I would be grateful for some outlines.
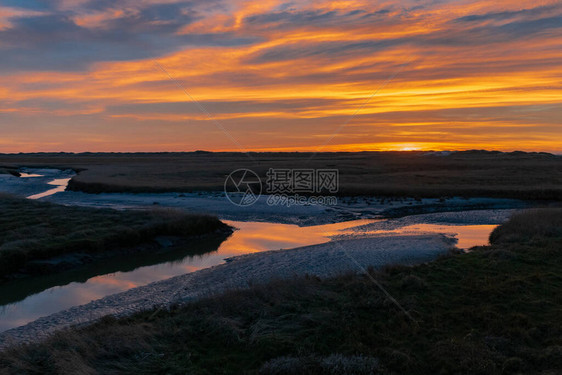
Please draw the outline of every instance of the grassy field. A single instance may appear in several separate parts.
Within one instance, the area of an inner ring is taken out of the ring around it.
[[[0,365],[5,373],[113,374],[117,373],[146,374],[357,374],[556,374],[562,371],[562,238],[560,231],[562,209],[541,209],[519,214],[492,234],[493,245],[474,249],[470,253],[445,256],[431,263],[414,267],[392,267],[369,273],[396,298],[414,320],[407,318],[367,277],[350,275],[324,280],[309,278],[277,282],[243,291],[235,291],[167,311],[151,311],[120,320],[108,318],[93,326],[59,332],[43,343],[12,348],[0,354]]]
[[[220,230],[226,230],[227,226],[214,217],[202,215],[194,215],[168,210],[132,211],[120,211],[109,209],[70,207],[6,196],[0,196],[0,280],[24,268],[26,273],[46,273],[45,266],[33,266],[34,262],[76,252],[108,255],[117,248],[128,248],[150,241],[156,236],[165,235],[186,237],[207,234]]]
[[[248,155],[240,153],[216,153],[200,152],[186,153],[110,154],[26,154],[0,155],[0,167],[16,167],[23,166],[72,168],[80,172],[69,184],[70,189],[94,193],[103,192],[148,192],[214,190],[222,191],[226,175],[239,168],[247,168],[255,171],[265,184],[266,171],[270,168],[293,168],[338,169],[340,174],[340,195],[374,195],[419,197],[472,196],[502,197],[532,199],[562,199],[562,157],[544,153],[465,151],[446,155],[421,152],[371,152],[349,153],[321,153],[313,156],[307,153],[252,153]]]

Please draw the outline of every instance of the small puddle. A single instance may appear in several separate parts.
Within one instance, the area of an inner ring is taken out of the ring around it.
[[[466,250],[475,246],[489,245],[489,235],[498,225],[457,225],[427,224],[421,223],[417,224],[408,225],[391,230],[384,230],[362,231],[361,234],[372,235],[417,235],[426,233],[437,234],[441,234],[456,238],[457,242],[455,246],[460,249]]]
[[[44,177],[44,176],[40,174],[28,173],[24,172],[20,172],[20,178],[27,178],[40,177]]]
[[[64,178],[60,179],[55,179],[47,183],[50,185],[56,186],[56,187],[46,191],[42,193],[31,195],[26,198],[35,200],[61,192],[65,191],[68,184],[71,178]],[[28,177],[38,177],[36,176],[25,176]]]

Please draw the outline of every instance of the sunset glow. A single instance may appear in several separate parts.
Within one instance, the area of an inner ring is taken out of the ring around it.
[[[227,150],[316,151],[493,149],[562,152],[562,4],[558,1],[360,1],[194,1],[156,0],[17,2],[0,0],[0,152],[65,151],[155,151]]]

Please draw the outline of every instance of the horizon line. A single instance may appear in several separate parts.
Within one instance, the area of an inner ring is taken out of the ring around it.
[[[358,150],[354,151],[348,150],[340,150],[315,152],[321,154],[352,153],[444,153],[462,153],[475,152],[498,153],[506,154],[513,153],[539,154],[562,155],[562,151],[551,151],[535,150],[531,151],[519,150],[476,149],[470,149],[430,150],[419,150],[414,149],[410,150]],[[0,155],[17,155],[50,154],[68,154],[72,155],[89,154],[185,154],[202,153],[217,154],[221,153],[240,154],[244,154],[244,152],[237,150],[188,150],[183,151],[37,151],[15,152],[0,152]],[[306,154],[315,153],[314,150],[307,151],[297,150],[276,150],[261,149],[257,150],[248,150],[247,153],[299,153]]]

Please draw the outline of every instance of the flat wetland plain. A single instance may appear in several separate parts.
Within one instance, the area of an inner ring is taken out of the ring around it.
[[[371,152],[349,153],[207,153],[85,154],[49,153],[0,155],[0,173],[16,175],[21,167],[71,169],[78,173],[69,182],[69,189],[89,193],[174,193],[170,200],[196,200],[188,192],[222,192],[226,175],[241,167],[255,171],[264,181],[268,169],[339,169],[339,191],[342,201],[388,197],[393,201],[408,197],[420,202],[430,201],[453,202],[471,197],[524,199],[526,205],[554,206],[518,212],[490,234],[490,245],[473,247],[469,252],[451,251],[445,242],[427,264],[372,266],[364,273],[331,274],[301,273],[228,288],[154,309],[155,304],[122,315],[108,316],[89,324],[56,330],[51,336],[25,344],[12,344],[0,352],[0,373],[53,373],[74,374],[115,373],[218,374],[510,374],[514,373],[555,374],[562,370],[562,209],[557,207],[562,199],[562,157],[545,153],[466,151],[458,152]],[[126,245],[137,245],[161,235],[219,233],[224,237],[229,229],[216,218],[156,209],[137,211],[72,207],[0,196],[0,266],[0,276],[44,260],[85,249],[90,254]],[[216,268],[199,271],[199,276],[259,260],[273,270],[281,268],[273,255],[290,257],[290,271],[295,269],[294,249],[240,257]],[[343,264],[344,251],[338,247],[323,259]],[[341,238],[341,246],[349,251],[361,240]],[[152,288],[197,274],[193,273],[147,285]],[[388,225],[414,219],[389,219]],[[364,211],[353,211],[352,218],[359,219]],[[230,281],[228,274],[220,273],[221,282]],[[246,275],[258,268],[237,269]],[[492,212],[466,211],[488,217]],[[386,226],[385,222],[373,222],[366,226]],[[454,212],[444,216],[453,224]],[[370,245],[360,250],[370,253],[374,248]],[[93,195],[66,192],[60,195]],[[116,198],[140,194],[116,194]]]
[[[0,168],[37,167],[71,168],[79,173],[69,183],[69,189],[91,193],[110,192],[165,192],[222,191],[226,176],[236,169],[245,168],[255,171],[264,181],[268,168],[339,169],[339,195],[349,195],[432,197],[437,198],[445,196],[486,197],[557,200],[562,199],[562,157],[545,153],[528,153],[520,152],[506,153],[487,151],[437,152],[413,152],[400,152],[318,153],[314,155],[310,153],[211,153],[207,152],[173,153],[100,153],[67,154],[63,153],[11,154],[0,154]]]

